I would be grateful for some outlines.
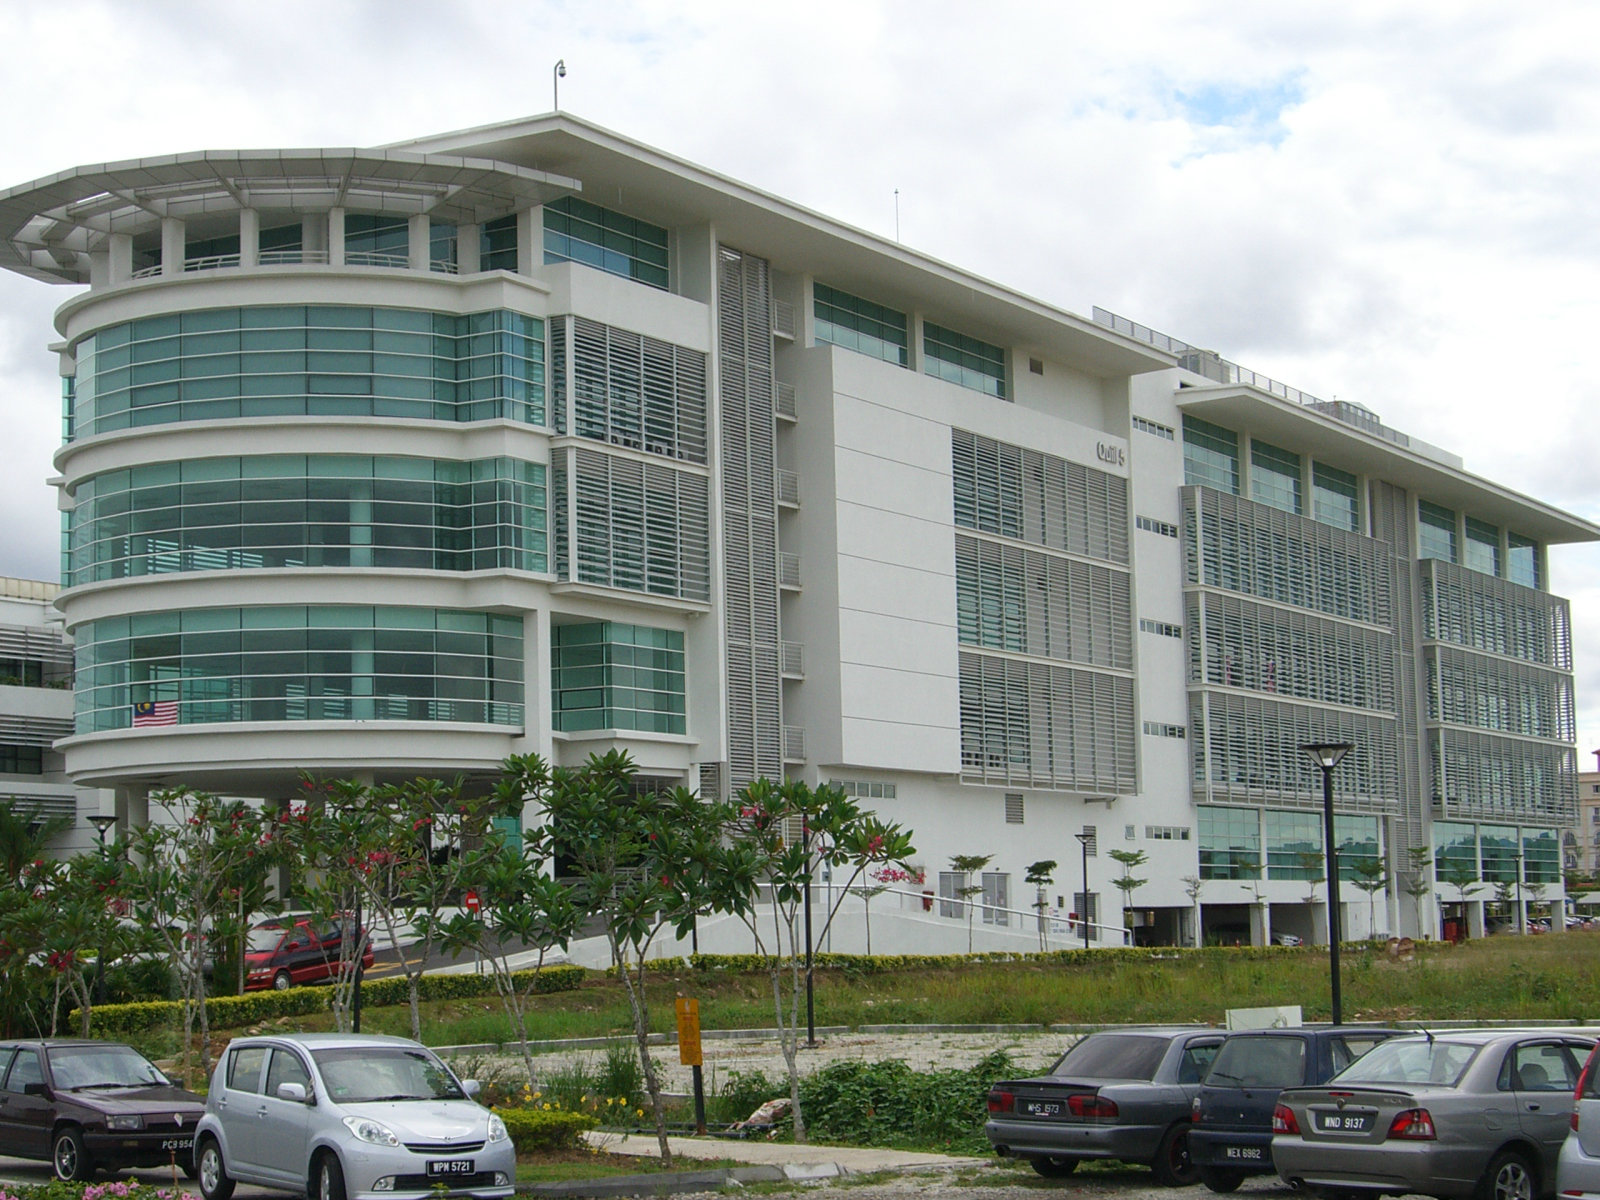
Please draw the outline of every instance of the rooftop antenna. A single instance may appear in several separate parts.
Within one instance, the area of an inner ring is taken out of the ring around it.
[[[899,189],[895,187],[894,193],[895,229],[895,236],[897,245],[900,241],[899,199]]]
[[[567,70],[563,59],[556,61],[553,70],[553,110],[559,112],[559,80],[567,75]]]

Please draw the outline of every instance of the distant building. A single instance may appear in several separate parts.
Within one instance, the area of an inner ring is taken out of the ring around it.
[[[1437,930],[1439,887],[1420,905],[1402,893],[1412,848],[1494,879],[1560,889],[1560,832],[1577,810],[1570,611],[1547,587],[1550,547],[1600,536],[1596,526],[1467,472],[1458,458],[1388,428],[1361,406],[1321,401],[1113,314],[1074,315],[562,113],[368,150],[204,152],[72,169],[0,194],[0,265],[37,279],[81,285],[56,316],[68,431],[56,461],[69,536],[60,609],[79,646],[75,728],[57,744],[73,780],[116,790],[119,814],[145,820],[150,788],[175,782],[282,803],[305,770],[390,781],[435,772],[483,783],[513,751],[573,764],[613,746],[631,753],[646,779],[723,795],[761,775],[834,782],[913,830],[930,889],[948,900],[980,883],[991,934],[1034,920],[1021,882],[1031,862],[1058,860],[1045,908],[1089,915],[1121,942],[1114,848],[1146,852],[1129,918],[1140,940],[1232,939],[1327,936],[1319,777],[1301,743],[1353,743],[1334,780],[1344,875],[1390,879],[1370,898],[1345,885],[1345,932]],[[974,882],[947,868],[956,853],[993,855]],[[1456,918],[1482,928],[1482,892]]]
[[[1563,864],[1565,869],[1600,878],[1600,751],[1596,751],[1597,765],[1595,770],[1578,772],[1578,803],[1576,824],[1563,831]]]
[[[110,795],[74,786],[64,773],[62,752],[53,747],[58,740],[71,736],[73,728],[73,651],[60,615],[51,604],[59,589],[54,583],[0,577],[0,801],[10,801],[18,813],[39,819],[64,818],[74,825],[54,842],[62,854],[94,848],[97,837],[86,817],[110,809]]]

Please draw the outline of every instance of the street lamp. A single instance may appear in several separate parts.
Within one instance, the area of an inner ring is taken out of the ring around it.
[[[103,860],[107,856],[106,837],[107,833],[117,820],[116,816],[111,814],[94,814],[87,819],[94,826],[98,840],[100,856]],[[105,984],[104,937],[102,932],[97,949],[94,1003],[99,1004],[104,1002]]]
[[[1083,884],[1082,911],[1079,915],[1083,925],[1084,950],[1090,950],[1089,904],[1088,857],[1090,843],[1096,835],[1090,833],[1080,832],[1074,835],[1080,842],[1082,850],[1082,872]]]
[[[567,75],[567,70],[563,59],[557,61],[553,68],[553,110],[559,112],[559,80]]]
[[[1322,772],[1325,846],[1327,861],[1331,989],[1332,1025],[1341,1025],[1340,954],[1341,932],[1340,928],[1339,873],[1334,824],[1332,771],[1353,748],[1352,743],[1314,743],[1300,746],[1301,750],[1313,761]]]

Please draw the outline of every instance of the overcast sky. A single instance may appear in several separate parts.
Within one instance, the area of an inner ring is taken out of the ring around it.
[[[1098,304],[1318,396],[1361,402],[1393,427],[1463,455],[1468,470],[1600,522],[1600,437],[1581,414],[1593,394],[1600,315],[1600,6],[1585,2],[1148,3],[729,3],[348,2],[189,3],[0,0],[11,51],[0,79],[0,189],[81,164],[200,149],[372,145],[548,111],[554,61],[564,58],[563,109],[873,232],[894,236],[896,188],[903,242],[1077,313]],[[1,574],[56,578],[59,524],[46,480],[61,429],[49,314],[73,292],[0,272]],[[1593,769],[1600,744],[1600,547],[1553,547],[1552,589],[1572,600],[1577,636],[1580,767]]]

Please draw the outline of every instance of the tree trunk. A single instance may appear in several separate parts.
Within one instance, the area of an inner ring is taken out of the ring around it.
[[[649,1051],[647,1015],[643,997],[645,962],[642,951],[638,961],[639,976],[637,982],[622,955],[620,945],[612,938],[613,955],[621,963],[620,972],[626,988],[632,1014],[637,1048],[656,1124],[661,1161],[665,1165],[670,1165],[672,1158],[666,1131],[664,1110],[659,1083]]]

